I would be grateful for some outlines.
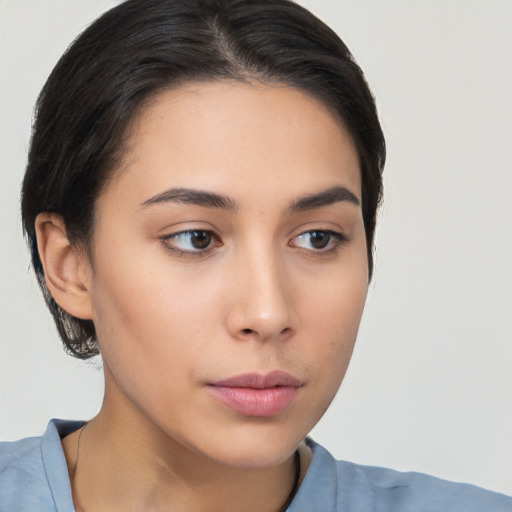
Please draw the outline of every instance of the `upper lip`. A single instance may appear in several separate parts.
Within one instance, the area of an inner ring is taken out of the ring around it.
[[[223,379],[210,383],[214,386],[247,388],[260,389],[264,389],[282,386],[287,386],[298,387],[302,385],[300,381],[286,372],[280,370],[276,370],[266,374],[250,373],[237,375]]]

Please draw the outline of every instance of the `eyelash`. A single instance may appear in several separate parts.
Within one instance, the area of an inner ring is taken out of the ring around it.
[[[163,236],[160,239],[167,249],[178,254],[181,257],[194,258],[198,258],[206,256],[212,252],[215,248],[223,245],[218,236],[212,230],[191,229]],[[339,232],[327,229],[313,229],[301,233],[293,238],[290,243],[291,247],[296,247],[310,253],[320,255],[332,253],[337,251],[340,245],[348,241],[347,237]],[[187,236],[189,241],[194,234],[206,235],[211,239],[206,248],[182,249],[172,245],[172,241]],[[302,248],[291,243],[296,240],[307,235],[311,236],[314,234],[326,235],[329,237],[326,245],[327,249],[323,247],[318,249],[314,249]]]
[[[180,257],[197,258],[205,256],[212,252],[213,249],[222,245],[222,243],[217,235],[211,230],[194,229],[190,230],[187,230],[163,236],[160,239],[164,244],[167,249],[178,254]],[[181,249],[172,245],[170,242],[186,235],[190,236],[194,234],[205,234],[211,238],[211,242],[203,249],[197,249],[193,250],[187,249]]]
[[[327,229],[312,229],[314,230],[309,230],[302,233],[293,238],[292,240],[296,240],[307,235],[313,236],[315,234],[327,235],[329,237],[326,244],[326,248],[312,249],[302,248],[306,251],[312,252],[314,254],[318,254],[322,255],[332,253],[337,251],[341,244],[348,241],[347,237],[343,234],[339,232]],[[295,247],[301,248],[299,247],[295,245]]]

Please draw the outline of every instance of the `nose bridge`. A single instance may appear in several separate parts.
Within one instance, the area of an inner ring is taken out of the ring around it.
[[[230,329],[233,335],[240,337],[255,336],[261,339],[269,339],[273,337],[280,337],[292,331],[292,302],[286,280],[286,271],[284,263],[278,251],[271,242],[253,239],[237,256],[237,264],[236,282],[233,283],[236,288],[233,298],[230,315]]]

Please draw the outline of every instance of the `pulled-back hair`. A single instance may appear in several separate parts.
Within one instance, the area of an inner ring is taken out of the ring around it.
[[[382,171],[385,159],[385,143],[373,99],[362,72],[345,45],[333,31],[304,8],[288,0],[128,0],[104,14],[79,36],[62,57],[51,74],[38,98],[28,162],[22,190],[22,217],[36,275],[61,337],[69,352],[80,358],[88,358],[99,353],[93,321],[75,318],[63,310],[49,293],[37,247],[35,220],[40,212],[53,212],[63,217],[71,244],[86,246],[92,234],[95,202],[122,158],[124,137],[128,126],[148,99],[162,90],[192,81],[206,81],[223,78],[286,84],[307,92],[321,101],[344,122],[355,142],[360,159],[362,188],[362,213],[365,227],[370,277],[373,269],[373,243],[377,210],[382,194]]]

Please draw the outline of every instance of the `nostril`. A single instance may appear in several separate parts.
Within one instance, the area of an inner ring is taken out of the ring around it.
[[[253,334],[258,334],[258,331],[250,328],[245,328],[240,331],[244,336],[255,335]],[[285,336],[289,335],[292,331],[292,329],[288,327],[286,327],[280,332],[280,336]]]

